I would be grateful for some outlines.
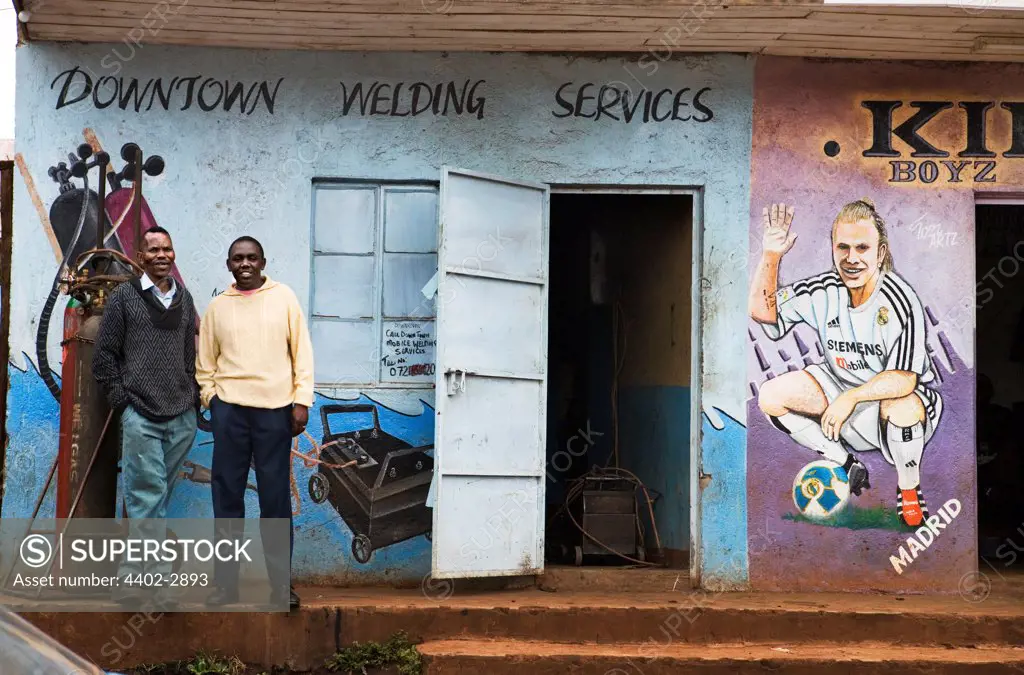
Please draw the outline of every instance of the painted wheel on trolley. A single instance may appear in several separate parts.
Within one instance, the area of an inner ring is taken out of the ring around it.
[[[366,535],[359,534],[352,540],[352,553],[357,562],[364,564],[370,560],[372,549],[371,543],[369,539]]]
[[[212,425],[212,412],[210,419],[204,416],[201,411],[197,411],[197,426],[199,430],[212,433],[213,428]]]
[[[314,503],[320,504],[327,500],[329,493],[329,484],[326,478],[321,473],[314,473],[309,480],[308,488],[310,496]]]

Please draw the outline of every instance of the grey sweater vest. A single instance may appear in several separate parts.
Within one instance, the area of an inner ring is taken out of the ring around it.
[[[165,309],[150,290],[143,291],[138,279],[120,285],[110,294],[96,342],[93,363],[93,375],[105,390],[111,408],[118,414],[129,404],[141,415],[155,422],[167,421],[199,406],[198,386],[195,379],[196,343],[196,311],[191,296],[182,284],[178,284],[171,306]]]

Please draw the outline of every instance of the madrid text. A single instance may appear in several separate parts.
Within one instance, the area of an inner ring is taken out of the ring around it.
[[[938,515],[932,515],[927,518],[925,525],[921,527],[911,536],[906,539],[906,544],[900,546],[896,554],[890,556],[889,560],[897,574],[902,574],[908,566],[918,559],[919,555],[927,550],[936,540],[940,536],[943,529],[951,525],[962,509],[961,503],[955,498],[946,502],[943,507],[938,510]]]

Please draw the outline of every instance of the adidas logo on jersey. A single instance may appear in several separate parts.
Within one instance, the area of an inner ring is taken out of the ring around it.
[[[830,328],[839,328],[840,326],[838,317],[835,317],[827,323],[827,327]]]

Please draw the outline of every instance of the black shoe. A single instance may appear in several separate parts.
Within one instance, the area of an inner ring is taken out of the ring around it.
[[[863,490],[870,488],[869,477],[867,468],[859,461],[855,459],[850,455],[851,460],[848,460],[844,467],[848,476],[851,493],[859,497]]]
[[[301,606],[300,599],[292,587],[289,588],[289,611],[293,611]],[[280,594],[273,592],[270,599],[272,605],[276,605],[281,604],[283,601]]]
[[[214,591],[206,600],[206,605],[211,606],[220,606],[237,603],[239,598],[238,597],[238,590],[231,591],[218,587]]]

